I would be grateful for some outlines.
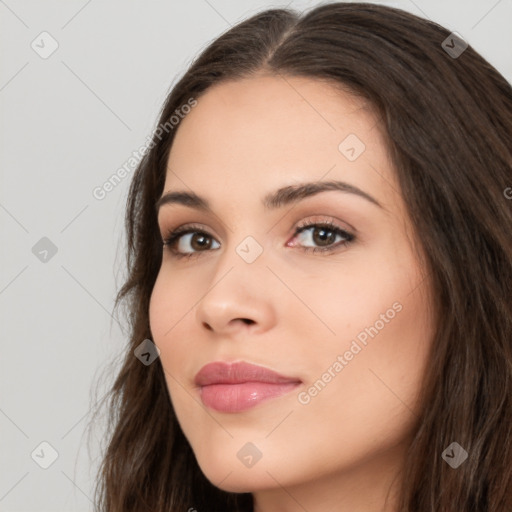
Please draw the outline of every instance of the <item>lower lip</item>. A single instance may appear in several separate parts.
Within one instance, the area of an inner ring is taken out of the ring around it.
[[[295,382],[275,384],[260,382],[247,382],[238,384],[216,384],[201,387],[200,394],[203,404],[210,408],[221,412],[232,413],[243,411],[251,408],[264,401],[279,397],[290,392],[297,387],[300,383]]]

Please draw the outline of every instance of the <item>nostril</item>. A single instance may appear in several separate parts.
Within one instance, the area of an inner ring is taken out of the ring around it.
[[[255,323],[254,321],[250,319],[243,318],[241,319],[245,324],[250,325]]]

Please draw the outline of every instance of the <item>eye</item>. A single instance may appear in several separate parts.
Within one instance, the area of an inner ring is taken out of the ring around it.
[[[169,232],[167,236],[163,241],[163,246],[168,246],[175,257],[179,258],[190,257],[196,254],[196,252],[204,252],[204,251],[212,248],[212,244],[213,238],[207,233],[203,231],[197,226],[189,225]],[[220,246],[217,241],[218,246],[216,248]]]
[[[303,251],[308,252],[332,252],[342,246],[347,245],[355,240],[355,236],[331,222],[329,221],[320,223],[309,223],[303,224],[296,229],[291,242],[287,243],[288,247],[300,246]],[[202,252],[207,252],[212,249],[217,249],[221,246],[214,238],[198,226],[188,225],[169,232],[163,242],[164,247],[168,247],[175,258],[189,258],[193,256],[197,256]],[[302,244],[317,244],[317,247],[305,246]],[[298,238],[302,239],[301,243],[293,242]]]
[[[321,223],[307,223],[298,227],[294,235],[294,239],[300,235],[302,243],[317,244],[317,246],[301,246],[305,252],[332,252],[341,246],[347,245],[355,240],[355,236],[329,221]],[[292,242],[286,245],[294,247],[296,243]]]

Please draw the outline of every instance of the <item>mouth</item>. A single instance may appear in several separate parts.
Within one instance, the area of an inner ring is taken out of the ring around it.
[[[302,383],[300,379],[281,375],[273,371],[263,367],[243,362],[228,363],[224,362],[216,362],[205,365],[195,377],[195,383],[199,388],[200,398],[205,406],[220,412],[231,413],[240,412],[251,408],[264,401],[280,397],[292,391]]]

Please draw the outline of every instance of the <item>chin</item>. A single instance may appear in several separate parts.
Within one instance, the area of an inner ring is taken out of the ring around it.
[[[277,469],[272,466],[269,461],[264,462],[263,458],[256,463],[251,467],[246,467],[239,459],[236,455],[236,451],[234,457],[228,454],[232,451],[227,449],[220,453],[211,453],[200,455],[196,459],[201,470],[207,479],[216,487],[226,492],[243,493],[253,492],[271,488],[276,486],[276,482],[269,474],[275,474]]]
[[[228,465],[222,465],[219,467],[212,467],[209,465],[204,468],[200,465],[201,470],[207,479],[216,487],[226,492],[241,493],[248,493],[270,488],[276,485],[276,482],[266,473],[264,468],[257,470],[254,468],[236,468],[232,466],[228,468]]]

